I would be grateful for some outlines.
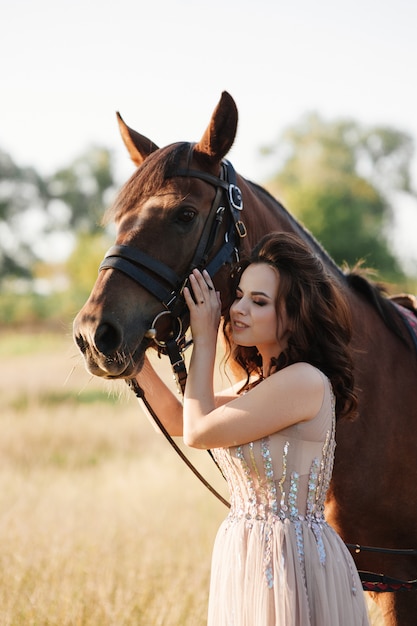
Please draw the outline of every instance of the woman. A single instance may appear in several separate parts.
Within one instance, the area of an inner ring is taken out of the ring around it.
[[[182,435],[186,444],[192,447],[211,449],[228,483],[231,496],[231,511],[218,531],[213,553],[208,626],[362,626],[368,624],[366,608],[360,581],[353,561],[343,542],[324,520],[324,502],[333,467],[336,416],[347,419],[354,417],[357,402],[354,390],[351,358],[348,347],[351,333],[349,313],[343,295],[318,258],[293,234],[273,233],[264,237],[251,256],[235,273],[236,297],[224,322],[224,333],[233,370],[239,369],[245,378],[237,391],[227,390],[215,395],[213,388],[217,333],[220,320],[220,301],[207,272],[194,271],[183,293],[190,312],[193,347],[183,405],[168,391],[147,362],[138,379],[152,405],[160,415],[166,415],[165,424],[172,435]]]

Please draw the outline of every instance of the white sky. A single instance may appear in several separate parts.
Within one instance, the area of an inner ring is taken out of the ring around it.
[[[125,178],[133,171],[120,141],[114,113],[119,110],[128,124],[161,146],[174,141],[199,139],[223,90],[229,91],[236,101],[240,114],[237,140],[229,156],[240,173],[257,182],[265,181],[267,164],[259,156],[259,148],[276,140],[282,130],[313,109],[328,118],[349,116],[364,124],[387,124],[412,134],[417,141],[417,3],[412,0],[241,0],[134,0],[0,0],[0,146],[20,165],[33,165],[43,173],[50,173],[84,151],[93,142],[114,149],[119,173]],[[402,245],[417,249],[417,235],[409,225],[417,206],[402,211]],[[413,165],[414,182],[417,187],[417,159]]]

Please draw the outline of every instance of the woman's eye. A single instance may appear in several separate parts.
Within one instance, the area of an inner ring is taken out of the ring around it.
[[[252,302],[258,306],[264,306],[268,303],[262,300],[255,300]]]
[[[183,208],[185,209],[180,210],[177,215],[177,220],[180,222],[184,223],[188,223],[192,221],[195,217],[197,212],[192,209],[187,208]]]

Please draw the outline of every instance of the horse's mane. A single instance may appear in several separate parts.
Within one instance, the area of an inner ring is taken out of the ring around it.
[[[271,193],[261,186],[251,181],[246,181],[249,185],[268,197],[271,202],[284,213],[298,234],[311,245],[313,249],[324,261],[329,266],[335,271],[337,275],[349,288],[363,296],[373,307],[377,312],[385,324],[401,341],[405,342],[404,326],[400,323],[398,312],[387,294],[386,290],[383,285],[371,281],[366,276],[370,270],[361,269],[359,264],[351,271],[343,271],[335,262],[309,230],[307,229],[290,213],[285,208]]]
[[[374,307],[386,325],[401,341],[406,342],[404,330],[404,326],[400,321],[399,314],[393,303],[396,299],[395,297],[391,298],[387,296],[387,292],[384,286],[379,283],[372,282],[366,278],[366,270],[360,270],[354,269],[353,271],[346,273],[346,279],[348,286],[361,295]]]

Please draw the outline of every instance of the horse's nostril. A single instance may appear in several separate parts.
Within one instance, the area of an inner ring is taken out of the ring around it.
[[[106,323],[101,323],[98,327],[95,334],[95,344],[97,349],[103,354],[108,355],[113,353],[117,351],[120,347],[122,341],[122,337],[121,333],[118,328],[110,324]]]
[[[85,353],[87,349],[87,345],[84,339],[81,335],[76,335],[75,337],[75,341],[80,350],[82,354],[86,354]]]

